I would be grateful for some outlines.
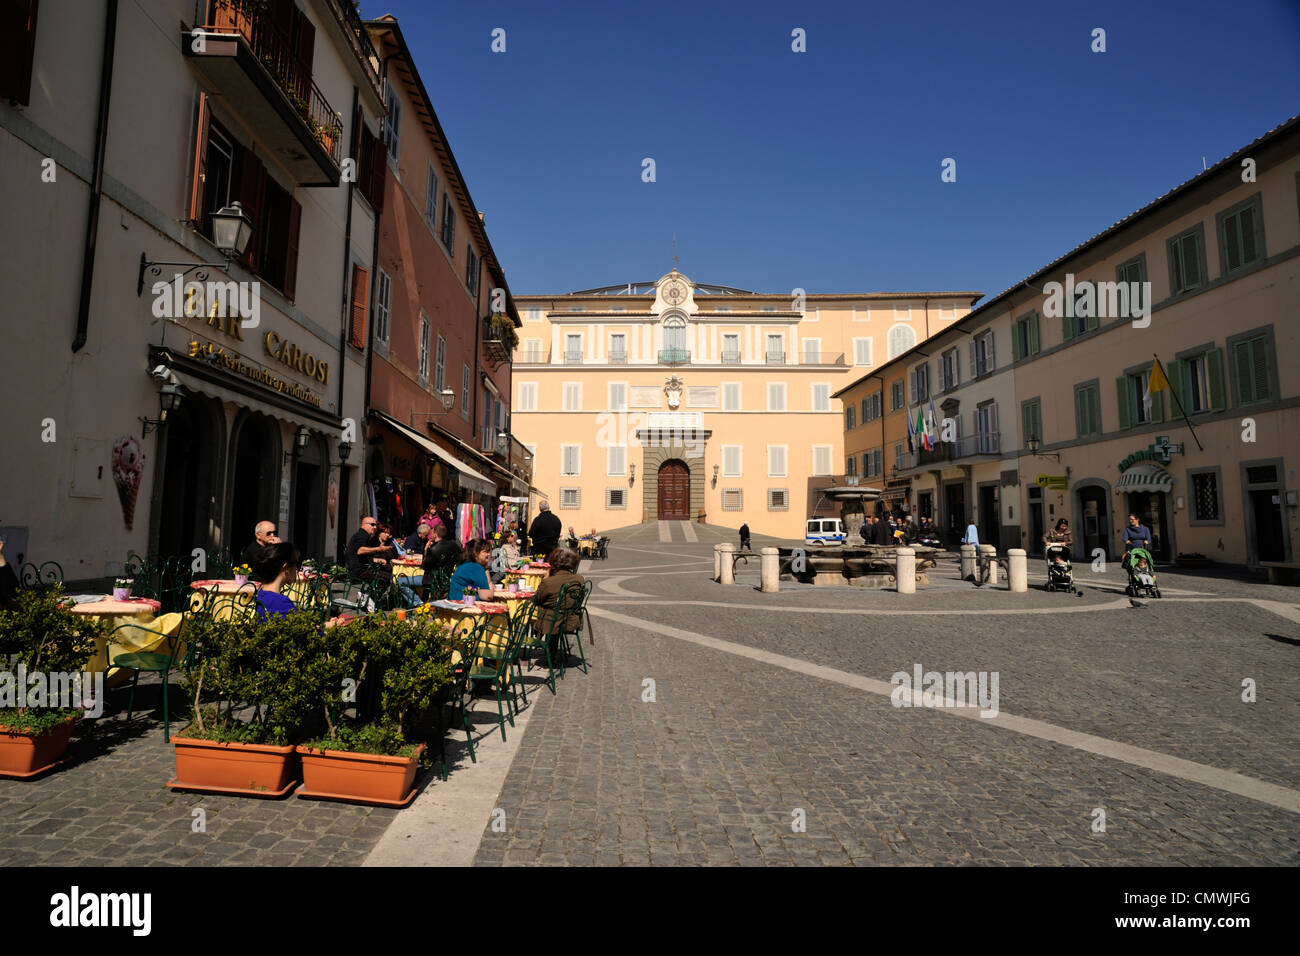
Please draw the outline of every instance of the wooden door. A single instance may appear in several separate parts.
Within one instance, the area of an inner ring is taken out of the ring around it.
[[[662,520],[690,520],[690,503],[689,471],[685,463],[679,460],[669,460],[661,466],[658,476],[658,517]]]

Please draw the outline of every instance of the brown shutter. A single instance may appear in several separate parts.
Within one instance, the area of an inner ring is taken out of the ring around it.
[[[285,275],[283,289],[285,296],[291,300],[295,299],[296,287],[296,274],[298,265],[299,235],[301,215],[301,206],[290,196],[289,201],[289,214],[287,244],[285,259]]]
[[[314,54],[314,45],[315,29],[305,14],[295,8],[295,16],[298,22],[298,31],[295,55],[295,71],[299,94],[304,101],[310,104],[312,87],[312,70]]]
[[[387,170],[387,148],[381,138],[371,136],[370,143],[371,188],[372,207],[376,213],[381,213],[384,207]]]
[[[206,232],[205,225],[202,221],[203,214],[208,136],[210,117],[207,94],[201,92],[199,100],[196,141],[194,159],[192,170],[192,179],[189,209],[189,218],[200,231]]]
[[[369,292],[369,274],[367,270],[354,265],[352,275],[351,314],[349,340],[354,347],[364,350],[366,343],[367,308]]]
[[[240,260],[251,272],[258,273],[260,265],[258,250],[264,237],[263,208],[263,199],[265,188],[265,174],[263,165],[252,151],[239,147],[240,162],[239,199],[246,213],[252,222],[252,234],[244,256]]]
[[[30,89],[33,66],[38,0],[3,0],[0,4],[0,98],[10,99],[24,105],[30,105]]]

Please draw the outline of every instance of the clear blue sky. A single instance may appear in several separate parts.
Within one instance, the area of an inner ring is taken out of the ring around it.
[[[514,293],[558,292],[656,278],[670,268],[674,233],[682,271],[699,281],[763,291],[857,292],[969,289],[994,295],[1166,191],[1300,111],[1300,0],[1159,0],[1155,2],[875,2],[437,3],[426,0],[361,0],[362,16],[397,15]],[[1105,28],[1107,53],[1091,53],[1091,31]],[[957,182],[940,182],[941,161],[956,159]],[[807,53],[791,52],[791,30],[806,30]],[[641,182],[642,158],[655,159],[657,182]],[[506,53],[491,53],[491,31],[506,30]]]

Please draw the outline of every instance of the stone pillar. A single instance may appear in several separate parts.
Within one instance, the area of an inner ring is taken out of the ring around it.
[[[990,567],[988,584],[993,585],[997,585],[998,571],[998,567],[996,563],[996,547],[990,544],[982,544],[978,546],[980,554],[986,556],[990,562]]]
[[[774,547],[765,547],[760,550],[761,558],[761,582],[760,591],[767,593],[774,593],[779,591],[779,550]]]
[[[899,547],[896,552],[896,589],[898,594],[914,594],[916,590],[916,572],[915,549],[908,547]]]
[[[960,577],[964,580],[974,575],[976,564],[976,549],[974,545],[964,544],[960,546]]]
[[[1009,549],[1008,554],[1008,569],[1009,589],[1013,592],[1023,593],[1027,592],[1027,558],[1025,549]]]
[[[721,571],[720,570],[721,561],[720,544],[715,544],[714,549],[714,564],[712,580],[716,582],[720,580]]]
[[[727,541],[719,546],[720,564],[720,583],[724,585],[735,585],[733,556],[737,546]]]

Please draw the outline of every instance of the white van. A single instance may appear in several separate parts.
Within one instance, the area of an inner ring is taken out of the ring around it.
[[[805,541],[807,544],[830,545],[843,544],[846,536],[840,518],[811,518],[807,520]]]

